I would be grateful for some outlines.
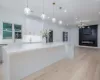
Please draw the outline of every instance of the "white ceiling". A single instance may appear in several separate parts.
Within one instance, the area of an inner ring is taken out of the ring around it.
[[[87,21],[88,19],[88,23],[92,23],[94,24],[98,23],[100,16],[98,13],[99,11],[100,13],[100,2],[99,0],[44,0],[45,2],[45,14],[50,17],[52,17],[53,13],[53,9],[52,4],[54,1],[56,2],[55,13],[55,18],[56,16],[57,20],[61,20],[66,24],[73,24],[77,21],[82,20]],[[26,0],[0,0],[0,7],[3,7],[13,11],[15,11],[19,13],[23,13],[24,15],[23,11],[26,5]],[[42,12],[42,0],[29,0],[29,6],[33,12],[32,15],[35,15],[40,16]],[[62,7],[64,8],[61,10],[59,10],[60,5]],[[66,9],[67,11],[65,14],[63,10]],[[77,20],[74,18],[78,17],[78,19]]]

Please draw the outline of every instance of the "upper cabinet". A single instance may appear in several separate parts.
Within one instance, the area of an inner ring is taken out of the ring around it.
[[[12,24],[10,23],[3,23],[3,39],[12,39]]]

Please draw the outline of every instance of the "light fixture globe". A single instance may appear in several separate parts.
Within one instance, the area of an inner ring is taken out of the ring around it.
[[[56,18],[52,18],[52,22],[55,23],[56,22]]]
[[[43,21],[46,17],[47,16],[43,13],[41,16],[41,17]]]
[[[31,13],[31,12],[30,8],[26,7],[24,10],[24,12],[26,15],[30,15]]]
[[[59,24],[61,25],[63,23],[60,19]]]

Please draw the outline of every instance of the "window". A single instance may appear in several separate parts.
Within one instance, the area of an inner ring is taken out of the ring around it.
[[[68,40],[68,32],[63,32],[63,42],[67,42]]]
[[[22,26],[20,25],[14,24],[14,28],[15,34],[14,32],[15,35],[15,39],[22,39]]]
[[[15,24],[7,23],[3,23],[3,39],[15,39],[13,38],[18,39],[22,39],[22,25]]]
[[[3,23],[3,39],[12,39],[12,24],[10,23]]]

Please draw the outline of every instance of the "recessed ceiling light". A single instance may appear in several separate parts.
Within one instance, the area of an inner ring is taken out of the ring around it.
[[[76,17],[75,19],[77,20],[79,18]]]
[[[96,0],[96,1],[100,1],[100,0]]]
[[[64,23],[60,20],[59,23],[60,24]]]
[[[67,25],[68,27],[68,24]]]
[[[50,17],[47,18],[50,19]]]
[[[99,13],[100,15],[100,12],[98,12]]]
[[[65,12],[67,12],[66,8],[64,11]]]

